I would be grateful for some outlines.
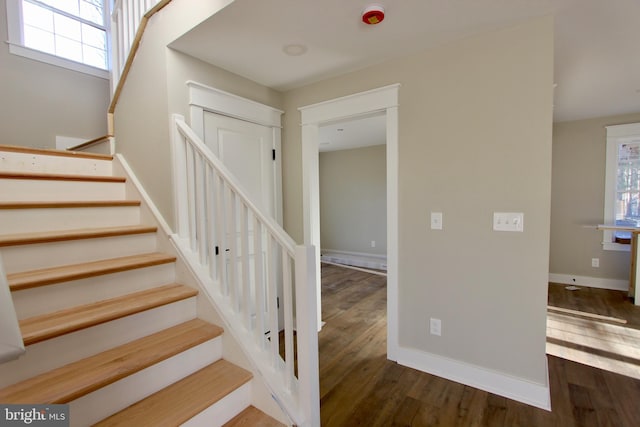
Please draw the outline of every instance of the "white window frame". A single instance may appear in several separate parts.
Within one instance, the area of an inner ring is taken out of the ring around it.
[[[110,71],[98,68],[37,50],[24,46],[23,29],[22,0],[6,0],[7,15],[8,37],[9,51],[13,54],[60,67],[106,79],[110,79]],[[104,24],[107,36],[107,60],[110,61],[110,48],[109,25],[110,19],[106,18]],[[106,17],[110,17],[110,0],[104,0],[104,9]]]
[[[606,126],[607,137],[606,146],[605,198],[604,209],[604,225],[615,225],[615,220],[616,189],[618,161],[618,148],[619,144],[625,142],[621,140],[633,137],[640,137],[640,123],[634,123],[621,125]],[[614,230],[604,230],[602,244],[604,250],[625,251],[630,251],[630,245],[617,243],[614,240]]]

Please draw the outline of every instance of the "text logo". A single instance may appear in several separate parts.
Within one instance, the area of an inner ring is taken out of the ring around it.
[[[69,427],[69,405],[54,404],[48,405],[11,404],[11,405],[0,404],[0,427],[27,426],[50,427]]]

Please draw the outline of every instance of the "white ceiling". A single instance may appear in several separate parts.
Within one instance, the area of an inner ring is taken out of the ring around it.
[[[382,113],[376,115],[361,117],[343,122],[337,122],[321,126],[319,130],[319,151],[322,152],[359,148],[367,146],[382,145],[386,143],[386,115]]]
[[[365,0],[236,0],[227,7],[173,43],[172,47],[266,86],[285,91],[411,53],[444,45],[460,38],[516,24],[530,18],[552,14],[555,18],[555,81],[554,120],[563,121],[640,111],[640,0],[421,0],[383,1],[386,17],[380,25],[366,26],[360,20],[362,9],[372,3]],[[299,56],[288,56],[283,51],[283,45],[298,44],[308,47],[306,53]]]

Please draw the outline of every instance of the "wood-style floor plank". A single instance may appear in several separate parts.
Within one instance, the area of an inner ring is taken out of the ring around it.
[[[54,312],[27,318],[20,321],[20,329],[26,346],[110,321],[192,297],[197,296],[198,290],[183,285],[175,284],[170,284],[117,297]]]
[[[284,425],[256,408],[252,406],[250,406],[224,425],[223,427],[284,427]]]
[[[126,178],[121,176],[99,175],[85,175],[63,174],[58,174],[34,172],[22,172],[0,171],[0,179],[12,179],[35,180],[75,181],[102,182],[109,182],[122,183],[126,182]]]
[[[197,345],[220,336],[223,329],[199,319],[195,319],[128,343],[15,384],[0,390],[0,402],[7,404],[19,403],[42,404],[51,404],[66,403],[171,357]]]
[[[15,291],[80,279],[130,270],[175,262],[176,257],[163,253],[156,252],[115,258],[83,263],[8,274],[7,279],[11,291]]]
[[[54,156],[77,158],[81,158],[112,161],[114,156],[110,155],[85,152],[49,149],[27,147],[10,145],[0,144],[0,152],[11,152],[31,154]]]
[[[214,404],[242,385],[251,380],[251,373],[227,361],[222,359],[204,368],[135,404],[130,406],[98,423],[93,427],[128,426],[134,427],[143,426],[166,427],[178,426],[184,423],[210,406]]]
[[[76,240],[122,236],[137,234],[154,233],[158,230],[156,226],[135,225],[130,226],[106,227],[40,232],[10,234],[0,235],[0,247],[14,246],[19,245],[47,243]]]
[[[323,320],[327,321],[319,335],[320,362],[321,416],[323,426],[388,426],[501,427],[605,427],[638,427],[640,418],[640,380],[553,356],[548,356],[552,411],[546,411],[390,362],[386,358],[386,278],[336,266],[322,264]],[[626,319],[632,329],[640,329],[640,309],[632,307],[622,295],[588,291],[580,295],[564,295],[564,290],[550,288],[549,304],[600,315]],[[618,334],[626,337],[627,344],[634,341],[635,331]],[[583,324],[573,320],[573,326]]]
[[[108,207],[121,207],[140,206],[141,202],[138,200],[98,200],[96,201],[29,201],[7,202],[0,202],[0,209],[47,209],[70,208],[85,208]]]

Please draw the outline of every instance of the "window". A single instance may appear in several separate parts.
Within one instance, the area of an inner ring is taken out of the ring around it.
[[[640,123],[607,127],[606,170],[605,206],[604,219],[605,224],[632,227],[640,227]],[[603,249],[616,250],[629,250],[628,244],[632,233],[623,231],[604,231]]]
[[[108,37],[107,32],[108,0],[7,0],[7,9],[10,51],[15,54],[102,77],[108,79],[109,59]]]

